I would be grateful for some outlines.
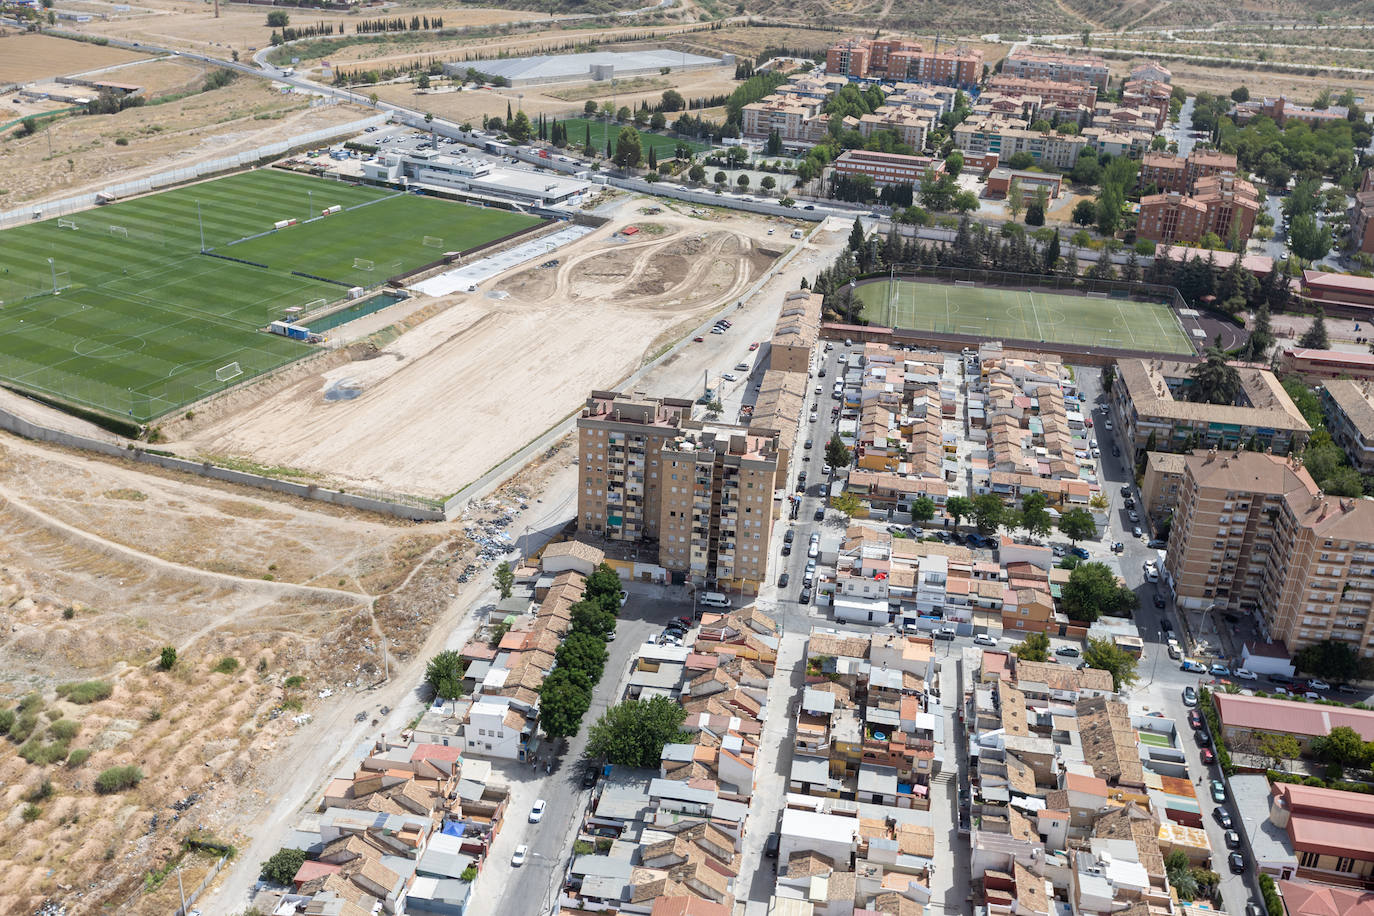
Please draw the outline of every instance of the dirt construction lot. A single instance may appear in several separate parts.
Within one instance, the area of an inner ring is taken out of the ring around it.
[[[442,497],[473,481],[575,409],[591,389],[615,386],[671,339],[715,309],[741,295],[787,245],[785,222],[731,215],[705,219],[669,212],[647,216],[638,212],[647,202],[629,201],[609,225],[557,252],[558,268],[523,267],[485,283],[476,293],[445,297],[452,304],[367,358],[316,373],[239,411],[183,435],[172,426],[173,450],[186,454],[236,455],[257,463],[298,468],[350,485]],[[347,378],[364,389],[355,400],[325,402],[324,389]],[[642,230],[631,242],[617,231],[632,222]]]
[[[120,63],[142,59],[143,55],[118,48],[96,45],[35,34],[4,34],[0,29],[0,84],[32,81],[70,74]]]

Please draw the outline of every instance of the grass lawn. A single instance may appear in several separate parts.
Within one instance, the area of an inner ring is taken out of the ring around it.
[[[402,269],[434,261],[445,251],[471,247],[537,221],[531,217],[262,169],[0,232],[0,380],[7,385],[138,422],[148,421],[223,388],[311,353],[310,346],[260,331],[288,308],[338,299],[346,291],[339,283],[373,286]],[[300,219],[336,204],[347,209],[332,216],[235,245],[237,239],[270,230],[277,219]],[[207,249],[268,265],[266,269],[200,254],[202,232]],[[371,258],[373,272],[354,269],[354,257]],[[296,270],[339,281],[333,284],[291,273]],[[423,244],[426,235],[439,239],[438,247]]]
[[[614,151],[615,141],[624,124],[617,122],[594,121],[582,118],[571,118],[559,122],[566,127],[570,145],[580,151],[585,145],[588,128],[590,124],[591,142],[598,153],[604,152],[608,134]],[[650,147],[654,149],[658,159],[672,158],[678,143],[683,143],[695,153],[710,149],[709,145],[696,140],[676,137],[670,134],[661,134],[646,130],[640,130],[641,144],[646,161]]]
[[[864,304],[863,315],[872,324],[918,330],[975,335],[991,339],[1017,339],[1178,353],[1194,353],[1188,337],[1171,309],[1166,304],[1045,291],[901,280],[892,283],[882,279],[858,286],[855,293]]]

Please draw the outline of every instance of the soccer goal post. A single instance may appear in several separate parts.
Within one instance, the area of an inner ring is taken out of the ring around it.
[[[441,237],[427,236],[423,236],[423,243],[424,247],[437,248],[441,248],[443,245],[443,240]]]
[[[59,229],[64,229],[77,230],[78,226],[74,220],[65,219],[59,218],[57,225]]]
[[[372,260],[360,258],[355,258],[353,262],[353,267],[356,270],[371,271],[374,269],[374,263]]]
[[[306,303],[302,310],[303,314],[308,315],[319,309],[324,308],[327,304],[328,300],[323,298],[317,298]]]
[[[109,235],[125,239],[128,239],[128,231],[126,227],[114,225],[109,225]]]
[[[239,363],[236,361],[223,366],[216,370],[215,375],[217,381],[222,382],[231,380],[241,375],[242,371]]]

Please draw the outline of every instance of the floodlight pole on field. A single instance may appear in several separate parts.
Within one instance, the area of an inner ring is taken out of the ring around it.
[[[200,252],[204,253],[206,249],[204,238],[203,221],[201,215],[201,209],[199,200],[196,201],[198,222],[200,237]]]
[[[314,212],[313,207],[313,189],[307,189],[308,195],[308,210],[305,218],[309,219],[312,217]]]
[[[50,267],[52,278],[53,292],[55,296],[58,292],[58,289],[55,268],[55,263],[53,258],[49,257],[47,261]]]

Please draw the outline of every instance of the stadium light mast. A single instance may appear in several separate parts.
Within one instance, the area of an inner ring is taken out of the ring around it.
[[[53,291],[54,295],[58,294],[57,279],[55,269],[55,263],[53,257],[48,257],[47,261],[50,267],[52,279]]]
[[[201,217],[201,213],[200,200],[196,200],[198,222],[200,238],[200,252],[203,253],[206,249],[204,239],[203,221]]]

